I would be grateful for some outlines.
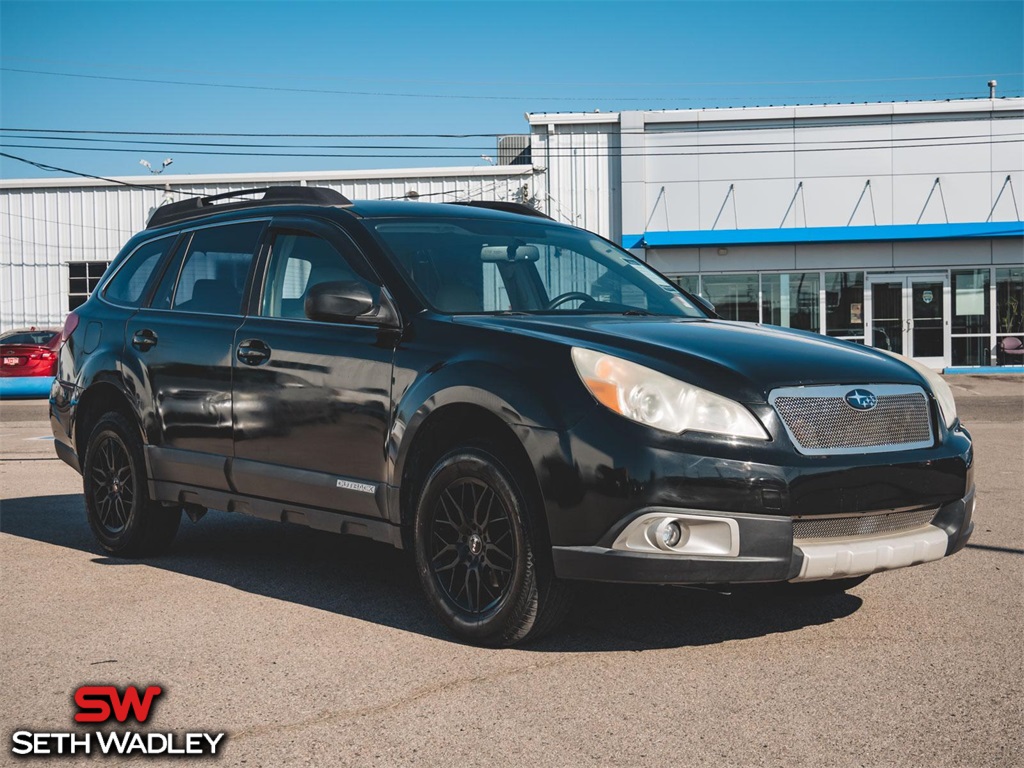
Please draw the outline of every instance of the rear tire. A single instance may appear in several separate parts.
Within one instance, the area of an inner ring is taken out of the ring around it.
[[[137,432],[123,415],[117,412],[108,412],[99,419],[88,440],[83,467],[83,483],[88,523],[102,547],[112,555],[132,558],[159,554],[170,545],[178,529],[181,514],[179,508],[165,507],[149,497],[142,442]]]
[[[496,455],[483,447],[466,447],[449,451],[436,462],[424,481],[415,512],[415,557],[422,588],[440,620],[459,638],[475,644],[500,647],[538,638],[555,627],[568,609],[570,587],[554,577],[538,519],[532,515],[522,485]]]

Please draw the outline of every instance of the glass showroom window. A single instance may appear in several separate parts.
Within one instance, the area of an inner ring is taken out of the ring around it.
[[[68,264],[68,310],[71,311],[82,305],[96,287],[110,262],[104,261],[89,261],[87,262],[73,262]]]
[[[864,272],[825,272],[825,292],[826,334],[864,343]]]
[[[699,275],[693,274],[687,275],[676,275],[671,277],[672,281],[681,288],[691,294],[696,296],[700,294]]]
[[[990,327],[991,320],[990,293],[990,268],[952,271],[952,321],[951,325],[952,361],[953,366],[980,366],[990,364],[990,348],[991,344]]]
[[[997,365],[1024,365],[1024,268],[1015,267],[995,269],[996,303]]]
[[[704,296],[715,305],[716,312],[722,319],[759,323],[759,287],[757,274],[721,274],[719,275],[701,275],[701,282]]]
[[[761,283],[763,323],[790,328],[820,332],[820,272],[805,272],[803,273],[762,274]]]

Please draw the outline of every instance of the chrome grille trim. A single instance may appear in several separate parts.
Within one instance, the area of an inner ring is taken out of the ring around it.
[[[880,452],[930,447],[934,441],[929,400],[922,387],[911,385],[887,385],[851,384],[834,386],[787,387],[773,390],[769,396],[769,402],[775,410],[787,433],[799,452],[808,455],[825,455]],[[858,411],[847,404],[844,398],[852,389],[867,389],[877,396],[877,405],[869,411]]]
[[[883,534],[889,534],[909,531],[929,525],[937,513],[937,509],[918,510],[850,516],[817,516],[810,518],[794,518],[793,523],[794,542],[798,544],[802,541],[868,537]]]

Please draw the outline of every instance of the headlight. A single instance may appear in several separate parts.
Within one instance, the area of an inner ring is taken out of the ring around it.
[[[760,422],[742,405],[719,395],[677,380],[651,369],[616,357],[591,350],[573,347],[572,356],[577,371],[586,386],[597,401],[612,410],[639,423],[670,432],[697,431],[764,440],[770,439]]]
[[[947,428],[952,428],[957,419],[957,410],[953,394],[949,386],[941,376],[930,368],[911,358],[886,350],[876,350],[896,358],[915,369],[927,382],[940,407],[941,415]]]

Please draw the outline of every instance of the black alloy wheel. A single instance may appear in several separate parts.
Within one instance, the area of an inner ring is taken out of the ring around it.
[[[517,558],[516,539],[508,511],[493,488],[476,478],[458,478],[442,490],[431,512],[431,540],[430,569],[438,585],[448,600],[461,611],[478,616],[494,608],[508,591]]]
[[[109,412],[98,420],[87,443],[83,464],[83,486],[88,522],[99,542],[109,554],[126,557],[137,557],[159,553],[171,543],[179,526],[181,514],[180,507],[163,505],[153,501],[149,497],[142,443],[138,428],[132,425],[125,416],[117,412]]]
[[[96,457],[91,469],[93,501],[95,505],[99,524],[109,536],[116,536],[127,529],[134,506],[135,494],[135,482],[127,449],[117,434],[113,432],[106,432],[96,446]]]
[[[470,446],[449,451],[436,462],[422,483],[415,511],[415,556],[421,584],[438,617],[461,639],[481,645],[504,646],[538,638],[555,627],[569,606],[570,589],[554,577],[545,533],[537,512],[538,502],[529,503],[524,483],[499,456],[499,452],[484,446]]]

